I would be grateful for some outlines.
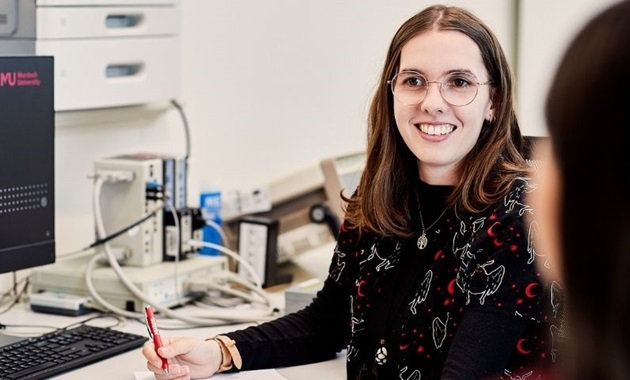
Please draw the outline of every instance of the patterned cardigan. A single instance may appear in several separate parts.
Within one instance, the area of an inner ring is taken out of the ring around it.
[[[547,270],[546,258],[533,247],[532,240],[537,231],[537,224],[524,216],[534,211],[525,202],[524,196],[535,188],[525,179],[519,179],[506,197],[481,215],[458,215],[448,209],[427,232],[428,244],[422,251],[417,242],[420,233],[410,239],[384,237],[364,232],[360,236],[356,231],[342,226],[325,284],[311,305],[300,311],[261,325],[226,334],[235,339],[244,361],[244,369],[286,366],[308,363],[328,359],[346,347],[348,379],[390,379],[413,380],[439,379],[460,321],[467,312],[495,313],[527,319],[527,327],[514,346],[501,376],[506,379],[537,378],[538,371],[547,371],[556,358],[559,288],[555,282],[544,282],[540,272]],[[377,352],[387,354],[385,362],[377,360]],[[476,355],[473,346],[469,355]],[[444,198],[435,201],[443,205]]]

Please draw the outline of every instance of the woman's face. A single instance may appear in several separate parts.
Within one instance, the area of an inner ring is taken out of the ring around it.
[[[394,97],[394,112],[398,130],[406,144],[418,159],[420,178],[427,183],[434,184],[454,185],[458,179],[457,165],[472,149],[478,138],[485,118],[489,120],[494,117],[489,85],[479,85],[477,95],[471,103],[463,106],[454,106],[445,101],[440,92],[438,83],[430,83],[426,97],[418,105],[406,105]],[[399,72],[412,71],[419,73],[428,81],[437,81],[444,82],[455,73],[461,73],[476,79],[480,83],[486,83],[489,79],[479,48],[473,40],[461,32],[431,30],[420,34],[411,39],[402,49]]]
[[[534,210],[530,221],[538,224],[537,232],[534,236],[534,243],[536,251],[547,258],[549,262],[550,270],[541,270],[541,273],[550,275],[546,280],[562,279],[560,271],[561,258],[560,225],[561,182],[557,165],[553,157],[551,145],[547,142],[537,144],[534,154],[534,158],[542,162],[541,168],[537,173],[536,182],[538,186],[529,196],[528,202]],[[543,260],[537,260],[537,263],[543,263]]]

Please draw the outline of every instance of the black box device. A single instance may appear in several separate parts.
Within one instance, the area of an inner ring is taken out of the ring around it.
[[[54,119],[53,57],[37,56],[0,57],[0,273],[4,273],[51,263],[55,261],[54,168]]]

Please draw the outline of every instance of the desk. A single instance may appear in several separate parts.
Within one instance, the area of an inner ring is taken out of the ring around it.
[[[141,349],[136,349],[64,374],[54,378],[65,380],[105,379],[112,380],[130,380],[134,371],[146,370],[146,362],[141,353]],[[275,305],[284,308],[284,297],[283,290],[294,284],[326,273],[332,252],[332,247],[327,247],[303,254],[290,263],[284,264],[282,270],[294,273],[294,283],[290,284],[279,285],[270,290],[272,299]],[[314,378],[332,380],[339,380],[346,379],[345,370],[345,356],[342,352],[336,359],[324,362],[293,367],[279,368],[278,373],[290,380],[298,380]],[[27,304],[18,304],[9,312],[0,316],[0,320],[3,324],[12,325],[40,325],[61,327],[87,319],[91,315],[75,317],[70,317],[37,313],[31,311]],[[181,330],[169,330],[165,323],[160,323],[163,336],[190,336],[202,338],[246,327],[252,324],[242,324],[227,326],[198,328]],[[147,330],[143,323],[129,320],[116,329],[147,336]],[[112,318],[93,320],[89,323],[100,326],[112,326],[115,322]],[[188,306],[179,310],[188,313],[203,313],[193,306]],[[30,327],[27,331],[35,334],[49,332],[49,329],[34,330]]]

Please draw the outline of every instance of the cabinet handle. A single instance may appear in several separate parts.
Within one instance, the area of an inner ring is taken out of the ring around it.
[[[135,76],[143,69],[144,65],[141,63],[131,63],[129,64],[113,64],[107,65],[105,72],[105,76],[108,78],[114,78]]]
[[[105,24],[107,28],[115,29],[128,28],[133,28],[139,26],[143,20],[143,15],[139,14],[131,14],[127,15],[123,14],[112,14],[106,16]]]

